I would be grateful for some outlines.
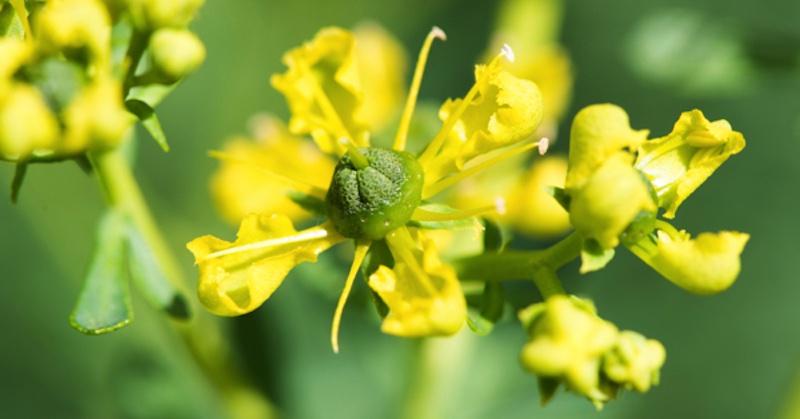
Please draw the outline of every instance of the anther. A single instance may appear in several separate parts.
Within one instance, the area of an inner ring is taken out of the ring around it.
[[[515,55],[511,47],[507,44],[503,44],[503,45],[501,49],[501,55],[505,56],[509,62],[513,63],[515,60]]]

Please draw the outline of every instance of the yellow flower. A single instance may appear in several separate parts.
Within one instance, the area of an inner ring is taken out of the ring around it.
[[[107,11],[102,2],[98,0],[53,0],[46,4],[35,20],[36,25],[37,45],[44,51],[50,53],[62,52],[68,56],[74,54],[80,55],[85,48],[89,53],[90,62],[105,70],[109,64],[110,54],[111,21]]]
[[[732,154],[736,154],[744,148],[745,141],[741,134],[732,130],[729,123],[723,120],[710,122],[697,110],[682,113],[671,134],[661,138],[645,141],[646,131],[635,131],[629,128],[627,113],[613,105],[594,105],[584,109],[576,116],[571,135],[570,161],[565,190],[571,223],[589,242],[584,243],[582,272],[602,268],[613,256],[613,249],[621,242],[643,260],[676,285],[696,294],[713,294],[728,288],[739,274],[741,253],[749,237],[744,233],[724,232],[717,234],[703,233],[694,241],[683,231],[678,231],[670,224],[656,218],[657,206],[665,209],[664,217],[672,218],[679,205]],[[591,243],[596,243],[601,248],[592,250]]]
[[[391,310],[383,322],[383,332],[404,336],[450,335],[458,331],[466,320],[466,302],[454,269],[442,263],[434,245],[423,230],[447,228],[457,221],[496,210],[494,206],[460,211],[428,205],[422,202],[479,170],[536,146],[528,143],[462,170],[461,163],[490,151],[523,140],[534,131],[541,115],[541,100],[536,86],[513,78],[503,70],[502,58],[510,54],[510,49],[476,70],[476,83],[457,108],[450,109],[441,129],[418,158],[404,151],[424,64],[433,40],[445,36],[437,27],[426,38],[392,149],[369,147],[369,133],[359,115],[363,98],[355,60],[354,35],[340,28],[325,28],[311,41],[283,56],[289,71],[272,77],[272,84],[285,95],[292,114],[289,130],[295,134],[310,134],[323,152],[340,158],[332,175],[310,169],[313,179],[303,180],[298,176],[299,167],[290,167],[278,174],[276,165],[259,169],[293,189],[292,199],[331,221],[296,233],[285,215],[271,215],[280,228],[264,221],[266,216],[249,215],[243,222],[236,242],[230,243],[206,235],[188,244],[200,268],[200,299],[211,312],[229,315],[243,314],[257,308],[274,291],[292,267],[304,261],[313,261],[320,252],[348,237],[356,241],[355,256],[335,313],[331,336],[334,349],[338,351],[338,329],[345,301],[364,258],[374,247],[388,250],[373,252],[374,271],[368,273],[368,284]],[[464,150],[446,142],[468,126],[474,135]],[[299,148],[291,136],[281,135],[283,142],[274,144],[291,152],[283,158],[294,159]],[[219,152],[223,159],[253,161],[249,157],[242,160]],[[464,115],[480,120],[478,124]]]
[[[204,2],[204,0],[172,0],[168,1],[158,0],[125,0],[128,8],[136,25],[144,30],[153,30],[165,27],[180,28],[185,28],[194,17],[198,10]]]
[[[681,114],[671,133],[664,137],[648,141],[642,144],[634,166],[647,175],[659,199],[659,206],[666,209],[664,217],[673,219],[678,206],[723,163],[732,155],[740,152],[745,146],[745,141],[741,133],[732,130],[730,124],[724,120],[709,122],[698,109]]]
[[[541,303],[535,304],[520,312],[519,317],[526,327],[531,338],[522,350],[521,359],[523,366],[528,370],[540,376],[562,379],[571,389],[598,404],[608,400],[609,396],[600,387],[600,373],[603,357],[617,342],[619,332],[616,326],[598,317],[593,304],[589,301],[563,295],[556,295]]]
[[[540,159],[518,180],[507,201],[507,214],[502,218],[510,222],[511,226],[529,235],[541,237],[553,237],[564,233],[570,228],[569,213],[547,192],[547,188],[558,187],[563,189],[567,168],[567,161],[563,156],[549,155]]]
[[[67,107],[64,112],[64,119],[66,130],[62,143],[58,151],[67,154],[84,150],[88,148],[114,148],[122,141],[125,132],[133,122],[133,116],[123,107],[122,90],[119,82],[110,78],[103,77],[83,88]]]
[[[311,214],[288,196],[295,190],[308,194],[311,190],[303,188],[302,184],[308,184],[322,191],[326,186],[322,180],[331,178],[336,162],[302,137],[292,135],[281,121],[274,117],[265,115],[252,119],[254,141],[248,138],[238,137],[227,141],[223,149],[222,164],[213,177],[211,183],[214,199],[223,218],[233,223],[239,223],[245,215],[252,213],[281,213],[296,222],[306,220]],[[290,174],[303,183],[299,185],[289,186],[283,178],[275,177],[274,173]],[[269,172],[260,168],[270,167]]]
[[[606,354],[603,364],[603,370],[610,380],[627,388],[632,388],[641,393],[647,392],[651,386],[659,384],[660,370],[664,363],[666,356],[666,351],[663,345],[658,341],[646,338],[640,334],[632,331],[621,331],[616,346]]]
[[[684,289],[696,294],[709,295],[718,293],[730,287],[738,276],[740,269],[740,256],[750,235],[744,233],[724,231],[716,234],[703,232],[694,240],[684,231],[669,233],[658,230],[657,235],[658,239],[655,251],[643,252],[638,248],[634,251],[647,263],[667,279]]]
[[[44,152],[53,147],[58,137],[59,129],[57,120],[47,106],[40,92],[26,84],[16,83],[11,85],[0,96],[0,158],[15,161],[24,160],[28,157]]]
[[[368,146],[368,134],[366,124],[357,118],[362,102],[361,84],[354,52],[355,39],[351,32],[339,28],[326,28],[319,31],[313,40],[296,49],[290,51],[283,56],[283,63],[289,68],[286,73],[272,76],[271,84],[285,96],[292,114],[289,124],[290,129],[295,135],[310,134],[323,152],[342,156],[348,149],[338,139],[347,138],[358,146]]]

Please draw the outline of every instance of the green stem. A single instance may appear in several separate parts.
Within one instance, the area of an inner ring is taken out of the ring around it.
[[[209,315],[198,310],[191,310],[196,314],[190,323],[173,321],[169,323],[176,329],[197,364],[208,378],[222,393],[227,402],[232,417],[269,417],[274,415],[274,409],[267,399],[259,395],[232,364],[230,356],[230,350],[218,322]],[[184,292],[188,287],[188,283],[175,258],[152,217],[128,163],[119,150],[93,151],[89,156],[109,205],[124,213],[144,236],[154,250],[168,277]]]
[[[490,253],[478,255],[455,261],[454,265],[460,279],[466,281],[475,280],[487,282],[492,281],[501,281],[513,279],[532,279],[544,298],[559,294],[566,294],[556,272],[559,268],[570,261],[580,256],[582,238],[579,233],[575,232],[545,250],[518,251],[508,250],[495,254]]]
[[[148,43],[150,36],[150,32],[142,32],[135,29],[133,31],[128,49],[126,53],[128,64],[123,86],[123,99],[126,99],[132,87],[136,86],[136,79],[135,74]]]

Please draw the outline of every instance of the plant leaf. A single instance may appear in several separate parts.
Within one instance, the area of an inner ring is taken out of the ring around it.
[[[603,249],[597,241],[591,239],[587,240],[584,240],[581,255],[582,264],[580,268],[580,273],[585,273],[595,271],[604,268],[609,261],[614,257],[615,252],[613,248],[609,249]]]
[[[96,246],[85,282],[77,303],[70,317],[72,327],[83,333],[93,335],[108,333],[123,327],[132,321],[133,314],[126,274],[125,247],[125,229],[124,216],[118,212],[111,210],[104,215],[98,227]]]
[[[19,161],[15,167],[15,171],[11,186],[11,203],[16,204],[26,173],[28,163],[24,161]]]
[[[136,99],[130,99],[125,102],[126,109],[138,117],[142,124],[152,137],[159,145],[163,151],[168,152],[169,148],[164,132],[153,108],[143,101]]]
[[[136,226],[128,220],[126,230],[129,247],[128,252],[130,260],[130,271],[138,290],[144,294],[150,303],[165,311],[171,316],[178,319],[188,319],[190,315],[189,303],[185,297],[170,281],[157,254]]]
[[[498,282],[486,282],[481,298],[479,315],[477,319],[473,321],[469,316],[467,320],[468,325],[473,332],[480,335],[486,335],[492,331],[496,323],[503,316],[505,302],[502,284]]]

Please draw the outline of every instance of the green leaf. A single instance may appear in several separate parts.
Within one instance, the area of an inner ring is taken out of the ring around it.
[[[546,191],[552,196],[556,199],[556,200],[565,210],[569,212],[570,202],[571,202],[571,198],[564,189],[556,187],[548,186],[550,187],[545,187]]]
[[[152,304],[167,312],[171,316],[178,319],[188,319],[190,315],[189,303],[182,293],[171,283],[168,276],[165,272],[158,256],[137,227],[128,221],[126,228],[127,237],[129,246],[130,271],[139,291],[143,293]]]
[[[19,161],[15,167],[15,171],[11,186],[11,203],[16,205],[23,181],[26,174],[28,163],[24,161]]]
[[[592,239],[584,240],[581,255],[582,263],[580,269],[581,274],[594,271],[604,268],[611,259],[613,259],[615,253],[614,249],[603,249],[598,242]]]
[[[137,116],[145,128],[164,151],[169,152],[169,146],[162,128],[153,108],[143,101],[136,99],[130,99],[125,101],[126,108],[132,113]]]
[[[381,265],[392,268],[394,265],[394,259],[384,239],[373,242],[361,266],[361,274],[367,281],[371,274],[375,272]],[[373,291],[372,288],[368,287],[374,304],[379,315],[383,320],[389,312],[388,307],[378,294]]]
[[[287,197],[304,209],[315,214],[321,215],[325,215],[325,201],[320,199],[295,190],[291,190],[287,192]]]
[[[77,303],[70,317],[70,324],[77,330],[86,334],[96,335],[111,332],[132,322],[133,314],[126,274],[125,247],[125,224],[123,215],[115,211],[109,211],[103,217],[98,227],[96,246],[85,282]]]
[[[484,233],[483,237],[484,251],[489,252],[499,252],[503,250],[508,241],[506,235],[506,231],[498,224],[489,219],[483,218]]]
[[[549,377],[538,377],[538,381],[541,405],[544,406],[552,399],[559,387],[561,383],[558,379]]]
[[[12,4],[0,5],[0,36],[14,38],[23,39],[24,35],[24,31],[22,23]]]
[[[473,332],[480,335],[486,335],[492,331],[496,323],[503,316],[505,305],[504,291],[500,282],[486,282],[481,298],[478,317],[475,321],[470,317],[467,318],[468,325]]]

